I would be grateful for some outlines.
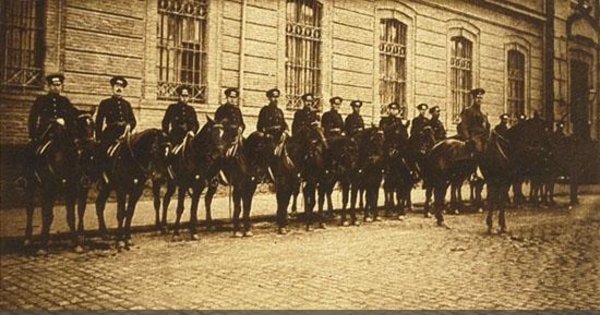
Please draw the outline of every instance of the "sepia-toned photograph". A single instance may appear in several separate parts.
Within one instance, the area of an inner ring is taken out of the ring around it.
[[[0,0],[0,312],[20,310],[600,310],[600,29],[600,0]]]

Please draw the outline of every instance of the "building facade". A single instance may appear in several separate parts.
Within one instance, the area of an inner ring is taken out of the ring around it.
[[[358,99],[364,102],[362,113],[366,122],[378,122],[385,106],[394,100],[406,106],[408,118],[414,117],[418,103],[441,106],[445,126],[455,131],[459,112],[471,102],[468,91],[476,86],[486,89],[485,108],[494,124],[501,113],[533,115],[534,110],[553,121],[566,120],[569,130],[582,130],[584,124],[594,140],[600,138],[598,89],[600,80],[599,31],[599,3],[587,0],[462,0],[446,1],[424,0],[140,0],[3,0],[0,5],[1,79],[0,110],[0,144],[25,144],[27,115],[35,97],[44,93],[43,76],[48,73],[63,72],[66,77],[64,93],[80,109],[94,107],[111,94],[109,78],[117,74],[126,76],[130,82],[124,95],[133,105],[141,129],[158,127],[168,104],[175,100],[174,90],[181,84],[194,86],[193,104],[202,122],[204,114],[212,115],[224,98],[223,91],[229,87],[239,87],[241,92],[240,107],[251,132],[254,128],[259,109],[267,102],[264,91],[277,86],[282,92],[280,104],[289,119],[300,105],[299,98],[304,92],[314,92],[321,100],[321,107],[327,109],[327,100],[333,96],[343,97],[342,113],[350,113],[350,100]]]

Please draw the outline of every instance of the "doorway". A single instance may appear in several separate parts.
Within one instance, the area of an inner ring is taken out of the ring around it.
[[[573,133],[577,135],[584,135],[589,138],[590,134],[590,127],[588,123],[590,119],[589,114],[589,65],[585,62],[577,60],[571,60],[571,66],[570,81],[571,85],[570,92],[570,118],[573,128]]]

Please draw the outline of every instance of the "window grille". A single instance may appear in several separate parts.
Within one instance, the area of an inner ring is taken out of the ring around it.
[[[453,37],[451,45],[451,58],[450,62],[451,70],[452,107],[452,116],[454,122],[458,122],[462,111],[465,108],[469,105],[470,95],[470,91],[472,88],[472,43],[467,39],[463,37]]]
[[[322,6],[319,2],[311,0],[287,0],[286,44],[286,61],[285,65],[286,69],[286,109],[293,110],[303,107],[299,98],[305,93],[313,93],[319,101],[321,98],[321,54],[322,32],[321,24],[322,14]]]
[[[525,114],[525,56],[521,53],[515,50],[511,50],[508,52],[507,75],[508,83],[507,90],[507,103],[509,114],[514,118],[521,114]]]
[[[380,89],[379,93],[380,97],[381,113],[385,113],[388,103],[397,102],[402,106],[406,106],[406,52],[407,26],[394,19],[380,19],[380,42],[379,46],[380,66]]]
[[[44,44],[43,40],[44,32],[44,0],[2,0],[0,4],[0,43],[1,48],[0,63],[1,70],[0,77],[1,87],[19,87],[23,88],[32,87],[38,88],[43,86],[43,72]]]
[[[207,65],[206,61],[207,51],[207,35],[206,24],[208,9],[207,0],[158,0],[157,47],[157,95],[159,99],[177,99],[177,88],[183,85],[191,87],[193,91],[190,100],[193,102],[206,103],[207,77]]]

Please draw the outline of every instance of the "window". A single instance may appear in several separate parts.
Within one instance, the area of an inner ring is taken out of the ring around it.
[[[321,27],[322,11],[322,5],[316,1],[310,0],[287,0],[286,48],[286,81],[285,85],[286,93],[286,108],[292,110],[297,109],[302,107],[300,97],[305,93],[313,93],[319,100],[321,95],[321,55],[322,31]]]
[[[521,114],[525,114],[525,55],[515,50],[511,50],[508,52],[507,73],[507,81],[508,85],[507,98],[508,113],[514,118]]]
[[[406,104],[406,79],[407,75],[406,62],[406,54],[407,26],[394,19],[380,19],[380,43],[379,47],[380,63],[380,78],[379,82],[380,88],[379,94],[382,114],[389,103],[396,102],[403,106]]]
[[[44,0],[4,0],[0,2],[0,41],[2,49],[0,59],[0,80],[2,86],[11,87],[39,87],[43,86],[43,73],[42,69],[44,54],[44,45],[43,41],[44,29],[44,22],[43,18]]]
[[[462,110],[469,105],[470,90],[472,89],[472,77],[473,51],[471,41],[463,37],[453,37],[451,41],[451,60],[450,58],[451,74],[450,83],[452,95],[452,117],[454,122],[458,121]]]
[[[202,103],[206,103],[207,75],[207,66],[206,62],[207,44],[206,36],[207,4],[205,0],[158,0],[157,47],[157,91],[159,99],[177,99],[176,89],[180,86],[185,85],[192,87],[193,91],[191,101]]]

